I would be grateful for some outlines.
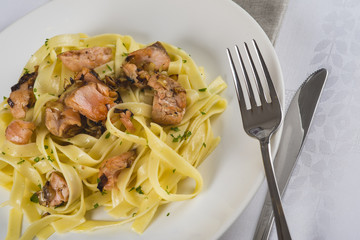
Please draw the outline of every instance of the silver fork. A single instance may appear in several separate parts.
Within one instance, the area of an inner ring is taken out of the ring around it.
[[[256,80],[256,84],[261,105],[257,106],[254,92],[251,85],[250,79],[248,74],[242,57],[239,50],[238,46],[235,47],[237,55],[239,59],[242,73],[244,78],[250,104],[250,109],[247,108],[243,92],[234,62],[229,49],[227,49],[227,53],[231,68],[241,113],[244,129],[248,135],[257,139],[260,141],[261,150],[264,168],[270,194],[274,211],[278,239],[283,240],[289,240],[291,237],[282,206],[276,179],[275,176],[270,151],[270,146],[269,142],[272,135],[277,129],[281,121],[282,112],[278,98],[272,81],[263,57],[255,40],[253,40],[255,51],[266,79],[271,99],[271,102],[267,102],[259,75],[250,52],[248,45],[244,43],[246,55],[250,63],[250,67]]]

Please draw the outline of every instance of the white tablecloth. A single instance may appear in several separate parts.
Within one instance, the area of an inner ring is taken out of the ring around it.
[[[358,186],[360,182],[360,129],[358,125],[360,114],[360,43],[360,0],[303,0],[299,1],[290,0],[279,34],[275,48],[282,66],[286,91],[286,104],[308,74],[321,67],[327,68],[330,72],[328,81],[321,99],[311,130],[283,200],[288,222],[294,239],[318,240],[325,239],[360,239],[359,217],[360,213],[360,190]],[[244,239],[251,239],[253,234],[266,192],[265,182],[243,213],[221,238],[221,240]],[[0,11],[0,31],[27,13],[50,0],[2,0]],[[271,238],[276,240],[276,235],[273,231]]]
[[[359,217],[360,213],[360,184],[360,129],[358,124],[360,116],[360,71],[360,0],[303,0],[299,1],[290,0],[279,34],[275,48],[282,66],[285,84],[287,105],[294,93],[306,76],[320,67],[326,67],[329,71],[329,78],[320,101],[312,126],[283,200],[284,207],[293,239],[306,240],[319,240],[360,239]],[[221,240],[240,239],[251,239],[265,194],[266,185],[264,184],[245,211],[223,236]],[[277,239],[274,229],[270,239]]]

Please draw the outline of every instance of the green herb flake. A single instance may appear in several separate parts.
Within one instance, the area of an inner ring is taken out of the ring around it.
[[[36,92],[37,92],[37,88],[34,88],[33,91]]]
[[[97,203],[95,204],[94,204],[93,208],[94,206],[94,210],[95,209],[99,207],[99,204]]]
[[[4,152],[1,153],[4,155],[6,155],[6,153]]]
[[[185,59],[184,58],[183,63],[186,63],[188,61]]]
[[[132,187],[129,191],[130,192],[134,190],[135,188],[136,187]]]
[[[97,178],[97,183],[100,183],[101,179],[100,181],[100,178]]]
[[[126,57],[130,54],[129,53],[123,52],[122,55],[122,57]]]
[[[3,96],[3,100],[7,100],[7,97],[5,96]]]
[[[133,217],[138,213],[133,213],[132,216]]]
[[[48,43],[49,39],[47,37],[45,41],[45,46],[48,46]]]
[[[34,160],[34,162],[39,162],[40,161],[40,157],[36,157]]]
[[[43,146],[45,147],[43,148],[48,149],[48,146],[46,145]]]
[[[140,194],[144,194],[144,193],[141,188],[141,186],[139,186],[135,189],[137,193],[138,192]]]
[[[168,191],[168,187],[167,185],[165,190],[168,195],[170,195],[170,192]]]
[[[22,158],[21,161],[17,162],[17,164],[21,164],[25,162],[24,158],[23,160]]]
[[[200,92],[204,92],[208,89],[206,88],[202,88],[197,90]]]
[[[172,130],[176,132],[180,131],[181,130],[177,127],[171,127],[171,131]]]
[[[48,155],[47,157],[47,161],[48,160],[51,162],[55,161]]]
[[[205,149],[206,147],[207,146],[205,142],[204,141],[202,145]]]
[[[26,68],[22,69],[24,70],[24,74],[29,74],[29,70]]]
[[[172,172],[175,173],[176,171],[176,169],[173,169]]]
[[[122,43],[122,45],[126,48],[127,48],[125,44],[126,43]]]
[[[111,67],[107,64],[106,63],[107,68],[111,71],[113,71]]]
[[[170,211],[169,214],[168,212],[166,216],[169,216],[170,215]]]
[[[30,197],[30,201],[35,203],[39,203],[38,195],[35,193]]]
[[[108,139],[110,137],[111,133],[109,132],[108,132],[105,137],[105,139]]]
[[[203,115],[207,114],[206,113],[202,111],[200,113]]]

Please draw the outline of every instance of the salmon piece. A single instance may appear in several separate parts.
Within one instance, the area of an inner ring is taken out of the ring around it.
[[[116,185],[117,179],[122,169],[129,168],[132,164],[135,159],[136,153],[135,149],[131,151],[129,151],[122,154],[108,159],[102,163],[99,169],[99,175],[98,173],[99,180],[97,188],[98,188],[102,193],[103,189],[108,190],[112,190]]]
[[[158,124],[169,125],[174,125],[179,124],[182,120],[185,113],[186,103],[186,92],[184,88],[176,81],[169,77],[163,74],[155,74],[149,79],[148,85],[154,89],[154,95],[152,113],[152,120]]]
[[[54,207],[62,205],[62,204],[67,202],[69,198],[69,191],[68,186],[65,180],[60,174],[61,173],[53,172],[50,177],[50,178],[43,187],[41,191],[36,192],[39,200],[39,204],[46,207]]]
[[[104,84],[99,83],[89,82],[89,83],[81,87],[74,90],[68,94],[64,101],[65,105],[80,113],[91,120],[96,122],[106,120],[107,115],[108,111],[114,105],[114,102],[117,98],[117,93],[111,90]]]
[[[112,49],[108,47],[93,47],[91,48],[87,48],[79,50],[73,50],[62,53],[58,55],[58,56],[66,67],[75,72],[80,72],[83,68],[87,68],[92,69],[108,62],[112,59]]]
[[[79,133],[82,130],[81,125],[82,127],[80,113],[70,108],[65,106],[62,102],[49,102],[46,104],[45,115],[45,124],[48,129],[53,135],[66,138],[72,137]]]
[[[120,117],[120,120],[125,127],[128,132],[132,133],[136,131],[136,130],[131,120],[131,118],[133,115],[133,114],[130,110],[126,109],[116,109],[115,108],[114,113],[119,113]]]
[[[165,71],[168,69],[170,62],[170,58],[166,50],[160,42],[155,43],[142,49],[137,50],[129,54],[126,58],[122,68],[128,80],[137,86],[141,88],[146,87],[146,84],[150,77],[153,72]]]
[[[25,73],[20,79],[17,84],[11,87],[11,93],[7,101],[10,107],[11,112],[14,118],[19,119],[24,118],[28,109],[34,106],[36,99],[33,90],[33,86],[35,82],[38,72],[37,73],[38,67],[35,67],[35,71],[31,73]]]
[[[100,81],[99,76],[94,70],[91,70],[87,68],[83,68],[81,72],[80,72],[75,76],[75,80],[82,80],[86,82],[88,82],[101,83],[101,79]]]
[[[5,131],[5,135],[7,140],[19,145],[23,145],[29,143],[29,142],[34,131],[36,127],[34,123],[21,120],[13,120],[7,127]]]

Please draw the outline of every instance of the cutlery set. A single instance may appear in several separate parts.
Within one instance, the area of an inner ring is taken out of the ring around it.
[[[310,126],[319,99],[327,77],[327,69],[320,69],[309,76],[296,93],[291,102],[289,108],[282,124],[283,129],[280,144],[274,161],[272,161],[270,151],[270,140],[273,133],[277,130],[281,123],[282,115],[282,111],[275,88],[266,64],[256,41],[252,41],[259,62],[261,67],[262,75],[258,70],[251,54],[247,43],[244,43],[244,48],[253,77],[249,77],[244,60],[241,54],[238,46],[235,46],[236,54],[240,63],[241,70],[244,81],[242,86],[233,58],[229,49],[226,49],[238,99],[244,130],[250,136],[259,140],[269,192],[266,197],[253,240],[267,240],[275,217],[278,239],[283,240],[287,240],[291,239],[291,235],[286,220],[281,201],[281,197],[286,187]],[[271,99],[267,100],[263,85],[260,76],[265,76],[266,81]],[[256,103],[256,95],[260,99],[260,103]],[[255,83],[251,85],[251,79],[255,79]],[[247,97],[250,107],[246,104]],[[252,88],[255,85],[257,89]]]

